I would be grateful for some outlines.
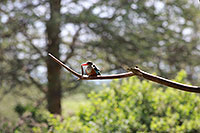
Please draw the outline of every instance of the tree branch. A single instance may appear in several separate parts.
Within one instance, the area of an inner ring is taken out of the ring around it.
[[[185,91],[190,92],[200,93],[200,87],[198,86],[193,86],[180,83],[169,80],[161,77],[150,74],[141,70],[136,66],[137,67],[131,68],[126,69],[130,71],[131,71],[136,75],[140,77],[142,77],[148,80],[150,80],[154,82],[156,82],[163,85],[177,89]]]
[[[56,62],[60,65],[62,66],[70,72],[77,77],[82,80],[90,80],[105,79],[114,79],[121,78],[130,77],[134,75],[132,72],[129,72],[120,74],[106,75],[90,76],[82,75],[76,72],[70,68],[58,59],[51,54],[49,53],[48,55]]]
[[[200,87],[198,86],[194,86],[183,84],[166,79],[161,77],[150,74],[139,69],[137,66],[133,68],[127,68],[128,71],[132,71],[130,72],[118,74],[108,75],[89,76],[83,75],[83,76],[80,74],[76,72],[67,66],[58,59],[51,54],[49,52],[49,56],[60,65],[62,66],[80,79],[83,80],[89,80],[106,79],[113,79],[124,78],[133,76],[137,75],[136,76],[142,77],[148,80],[152,80],[150,81],[156,82],[163,85],[177,89],[185,91],[190,92],[200,93]]]

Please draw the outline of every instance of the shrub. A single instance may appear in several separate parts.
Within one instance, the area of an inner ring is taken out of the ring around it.
[[[170,88],[162,88],[157,85],[147,81],[142,81],[135,77],[121,80],[115,80],[111,82],[109,87],[106,87],[102,90],[98,92],[92,92],[88,95],[89,97],[89,102],[81,107],[77,114],[66,118],[62,118],[59,116],[55,116],[51,114],[44,114],[43,122],[47,121],[46,122],[46,126],[34,126],[31,130],[38,133],[43,132],[54,132],[58,133],[67,132],[131,132],[200,132],[200,98],[198,94],[186,92],[181,91]],[[186,75],[184,71],[180,71],[178,75],[175,80],[179,82],[184,82]],[[35,112],[35,117],[41,117],[42,114]],[[18,128],[17,131],[23,131]]]
[[[141,81],[137,77],[133,77],[128,79],[124,79],[120,84],[120,80],[115,80],[109,85],[111,86],[104,89],[98,93],[93,92],[89,94],[90,104],[86,106],[83,106],[78,114],[81,122],[91,130],[94,130],[98,132],[138,132],[136,131],[147,132],[200,132],[200,100],[199,95],[192,93],[185,92],[169,88],[164,89],[157,87],[151,83],[153,82]],[[176,78],[179,82],[183,82],[186,75],[184,71],[181,71]]]

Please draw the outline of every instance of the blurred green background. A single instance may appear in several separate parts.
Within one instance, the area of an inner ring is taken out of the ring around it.
[[[59,0],[2,0],[0,3],[0,132],[200,132],[199,119],[199,95],[192,93],[182,92],[151,83],[135,77],[122,80],[80,81],[68,72],[63,69],[46,55],[50,52],[69,66],[80,73],[80,64],[90,60],[94,62],[101,69],[101,73],[108,74],[125,72],[122,68],[123,65],[132,66],[138,65],[141,69],[179,82],[196,85],[200,84],[200,38],[200,4],[198,0],[162,0]]]

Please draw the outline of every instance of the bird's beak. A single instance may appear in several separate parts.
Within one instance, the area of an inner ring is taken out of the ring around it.
[[[86,64],[81,64],[81,66],[87,66],[89,64],[84,63]]]

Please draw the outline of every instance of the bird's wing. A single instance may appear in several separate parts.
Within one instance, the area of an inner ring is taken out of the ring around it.
[[[101,71],[95,66],[97,65],[93,65],[93,68],[97,71]]]
[[[97,65],[93,65],[94,70],[95,70],[97,75],[101,75],[100,70],[95,66]]]

